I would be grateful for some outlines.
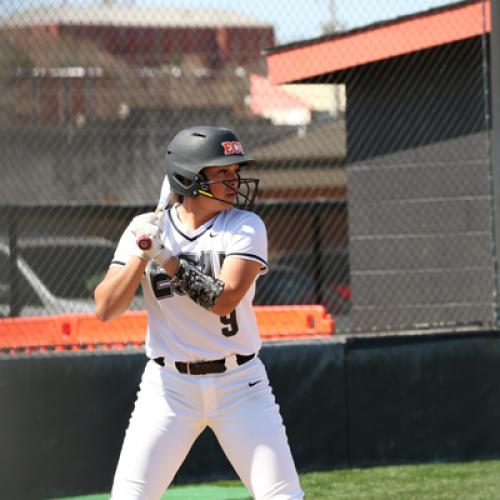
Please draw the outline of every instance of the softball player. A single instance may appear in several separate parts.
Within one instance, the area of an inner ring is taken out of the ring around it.
[[[146,366],[117,467],[112,492],[113,500],[158,499],[169,486],[195,440],[207,425],[212,428],[229,461],[255,499],[298,499],[303,497],[281,417],[270,387],[266,371],[258,356],[261,343],[252,303],[256,278],[267,271],[267,238],[264,223],[255,213],[244,209],[251,208],[258,188],[258,180],[241,178],[239,168],[254,161],[245,155],[240,142],[233,132],[219,127],[195,127],[179,132],[167,146],[166,171],[173,197],[173,206],[158,213],[144,214],[134,218],[121,237],[110,270],[95,290],[96,312],[100,319],[107,320],[121,315],[128,307],[138,286],[142,282],[148,318],[146,353],[150,359]]]

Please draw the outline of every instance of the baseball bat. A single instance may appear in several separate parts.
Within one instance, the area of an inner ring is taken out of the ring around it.
[[[138,238],[137,237],[136,243],[140,249],[145,251],[150,249],[152,246],[152,241],[149,237],[143,236]]]
[[[168,207],[171,203],[172,199],[172,194],[170,189],[170,185],[167,174],[165,176],[162,185],[161,190],[160,197],[157,205],[155,210],[155,214],[159,220],[162,214]],[[146,236],[137,238],[136,243],[141,250],[147,250],[151,249],[152,245],[152,239]]]

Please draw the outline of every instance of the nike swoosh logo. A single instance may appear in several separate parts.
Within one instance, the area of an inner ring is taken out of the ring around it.
[[[210,235],[211,239],[212,238],[217,236],[217,233],[213,232],[211,232]]]
[[[249,387],[252,387],[260,382],[260,380],[254,382],[250,382],[248,383]]]

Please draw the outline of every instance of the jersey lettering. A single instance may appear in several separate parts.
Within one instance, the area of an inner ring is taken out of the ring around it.
[[[150,280],[152,288],[156,298],[159,300],[173,296],[173,292],[172,287],[170,283],[170,279],[168,275],[164,273],[158,272],[154,274],[150,272]]]
[[[164,270],[154,262],[152,261],[148,272],[151,286],[154,294],[157,300],[161,300],[170,298],[174,296],[174,292],[180,295],[185,295],[184,291],[179,290],[173,286],[172,286],[170,277],[166,274]]]
[[[234,309],[231,313],[225,316],[220,316],[220,321],[223,326],[221,327],[222,334],[226,337],[234,336],[238,333],[239,329],[237,322],[236,316],[236,312]]]
[[[223,325],[221,329],[223,335],[227,337],[233,336],[237,334],[239,330],[239,327],[237,321],[236,314],[236,310],[233,310],[231,313],[225,316],[221,316],[220,319],[221,324]],[[225,259],[225,253],[218,253],[219,263],[219,267],[222,268],[223,263]]]

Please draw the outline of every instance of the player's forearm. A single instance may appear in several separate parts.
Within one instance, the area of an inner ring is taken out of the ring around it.
[[[136,257],[132,257],[122,269],[117,273],[107,277],[97,286],[94,295],[96,306],[96,316],[102,321],[108,321],[118,317],[126,311],[131,303],[146,267],[146,262]]]
[[[260,264],[250,260],[234,258],[226,260],[220,275],[220,278],[224,285],[222,293],[218,296],[213,306],[210,311],[220,316],[225,316],[233,312],[247,292],[250,287],[255,281],[259,272]]]
[[[225,316],[229,314],[234,310],[241,300],[242,296],[240,291],[232,289],[226,282],[223,291],[216,301],[214,305],[210,310],[213,313],[219,316]]]

